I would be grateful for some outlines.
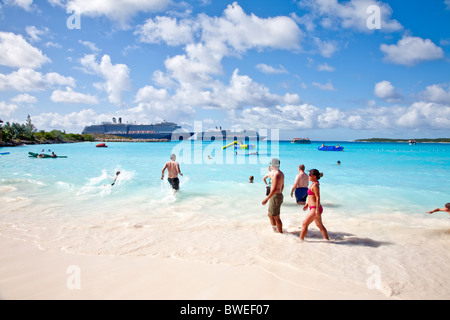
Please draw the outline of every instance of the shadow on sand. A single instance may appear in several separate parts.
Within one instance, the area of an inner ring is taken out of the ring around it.
[[[368,238],[364,238],[358,237],[352,234],[343,232],[334,232],[328,231],[330,241],[325,240],[319,230],[309,229],[305,241],[309,242],[330,243],[341,245],[361,246],[366,247],[377,248],[383,245],[389,245],[393,243],[383,241],[378,241]],[[297,231],[287,233],[299,237],[301,230]]]

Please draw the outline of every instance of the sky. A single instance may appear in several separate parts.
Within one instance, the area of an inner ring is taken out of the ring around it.
[[[192,0],[0,0],[0,120],[24,123],[28,114],[39,130],[61,130],[80,134],[86,125],[97,124],[121,117],[124,122],[143,124],[172,121],[189,130],[214,128],[267,130],[268,134],[278,132],[280,139],[307,137],[313,140],[351,140],[369,138],[450,138],[450,0],[399,0],[387,1],[365,0],[256,0],[234,1]]]

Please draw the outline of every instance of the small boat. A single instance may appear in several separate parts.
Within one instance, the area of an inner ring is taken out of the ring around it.
[[[104,143],[100,143],[95,146],[97,147],[106,147],[108,146]]]
[[[309,138],[295,138],[291,140],[291,143],[296,144],[311,144],[311,142]]]
[[[237,145],[236,143],[235,148],[236,149],[242,149],[246,150],[255,149],[256,147],[256,145],[254,144],[243,144]]]
[[[409,140],[409,145],[416,145],[416,141],[414,140]]]
[[[317,148],[319,149],[317,150],[322,151],[343,151],[344,149],[344,147],[340,146],[329,146],[323,145]]]
[[[0,153],[0,155],[7,155],[11,153],[9,152],[4,152]]]
[[[40,158],[67,158],[67,156],[63,156],[51,155],[42,153],[38,153],[28,152],[29,157]]]

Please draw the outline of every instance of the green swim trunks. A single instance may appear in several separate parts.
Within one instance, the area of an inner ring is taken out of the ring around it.
[[[283,194],[279,193],[280,194],[275,194],[270,198],[269,203],[269,208],[268,213],[269,211],[270,216],[276,216],[280,215],[280,209],[281,205],[283,202]]]

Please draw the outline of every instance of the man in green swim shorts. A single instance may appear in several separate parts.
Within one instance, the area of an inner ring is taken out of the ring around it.
[[[277,232],[282,233],[282,222],[280,218],[280,208],[283,201],[283,194],[282,194],[284,187],[284,174],[279,169],[280,163],[279,159],[273,158],[271,164],[273,172],[271,189],[269,195],[261,202],[264,206],[269,200],[269,207],[268,214],[270,222],[274,231]]]

